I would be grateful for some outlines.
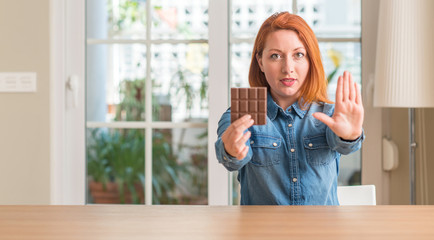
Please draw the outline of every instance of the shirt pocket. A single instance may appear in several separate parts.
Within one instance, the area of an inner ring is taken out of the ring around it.
[[[308,163],[313,166],[326,165],[333,161],[334,160],[334,156],[330,148],[327,143],[326,136],[324,135],[318,135],[314,136],[308,136],[303,138],[304,146]]]
[[[252,134],[250,141],[250,145],[253,152],[253,156],[250,162],[254,165],[259,166],[268,166],[280,163],[282,144],[282,139],[270,136]]]

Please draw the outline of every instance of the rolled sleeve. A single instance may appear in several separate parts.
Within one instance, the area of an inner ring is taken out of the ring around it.
[[[236,171],[243,167],[251,158],[253,154],[252,149],[251,151],[250,145],[248,153],[244,159],[240,160],[232,156],[225,151],[223,142],[222,142],[220,137],[219,137],[215,144],[215,147],[218,161],[227,169],[230,171]]]

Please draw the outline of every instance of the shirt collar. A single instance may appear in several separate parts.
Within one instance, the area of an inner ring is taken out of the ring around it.
[[[305,115],[310,106],[310,104],[306,105],[306,109],[305,110],[301,110],[303,109],[299,106],[299,101],[295,102],[292,106],[292,107],[299,117],[302,119]]]
[[[267,115],[270,120],[274,120],[276,117],[278,112],[281,107],[277,105],[277,104],[273,99],[270,92],[268,90],[267,92]],[[307,105],[305,110],[301,110],[303,109],[299,106],[299,101],[297,101],[291,106],[299,117],[302,118],[304,117],[306,113],[310,106],[310,104]]]

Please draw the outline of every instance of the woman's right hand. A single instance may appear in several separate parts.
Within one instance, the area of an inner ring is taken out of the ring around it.
[[[228,154],[240,160],[244,159],[248,153],[249,147],[244,143],[249,139],[251,135],[250,131],[244,132],[247,129],[253,125],[254,121],[251,116],[247,114],[233,122],[226,130],[222,135],[221,139],[224,144],[225,149]]]

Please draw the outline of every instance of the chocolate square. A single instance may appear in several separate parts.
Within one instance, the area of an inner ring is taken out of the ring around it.
[[[231,123],[238,119],[247,114],[250,114],[254,120],[254,125],[266,125],[267,101],[267,87],[253,87],[251,88],[231,88]]]

